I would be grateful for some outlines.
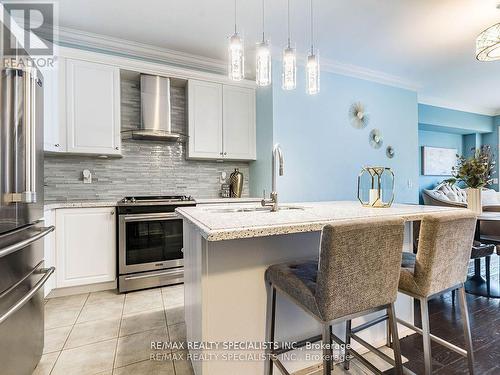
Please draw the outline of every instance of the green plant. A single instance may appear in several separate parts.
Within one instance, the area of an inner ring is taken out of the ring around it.
[[[469,158],[457,155],[457,166],[452,168],[453,175],[458,181],[462,181],[468,188],[481,188],[492,183],[491,177],[494,172],[495,163],[490,145],[485,145],[477,149],[476,148],[472,149],[473,153],[473,156]]]

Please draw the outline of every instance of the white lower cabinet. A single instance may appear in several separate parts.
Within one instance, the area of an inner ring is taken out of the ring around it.
[[[56,284],[58,288],[113,281],[116,279],[116,230],[115,207],[105,207],[103,208],[80,208],[56,209]]]

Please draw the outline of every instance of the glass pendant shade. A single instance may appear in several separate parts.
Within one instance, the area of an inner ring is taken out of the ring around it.
[[[283,61],[282,84],[282,88],[285,90],[292,90],[296,88],[296,53],[295,49],[289,46],[283,50]]]
[[[272,69],[272,65],[271,50],[269,42],[263,41],[257,44],[256,63],[256,84],[259,86],[267,86],[271,84]]]
[[[307,94],[312,95],[319,93],[320,89],[320,74],[319,57],[319,53],[312,53],[307,57],[306,68],[306,90]]]
[[[230,37],[229,44],[229,78],[235,81],[239,81],[244,79],[244,47],[243,40],[237,32]]]
[[[479,61],[491,61],[500,60],[500,22],[490,27],[481,33],[478,37],[476,41],[476,56]]]

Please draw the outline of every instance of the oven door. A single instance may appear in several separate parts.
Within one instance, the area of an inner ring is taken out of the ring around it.
[[[155,270],[183,266],[183,255],[182,251],[183,243],[183,225],[182,220],[173,212],[167,213],[135,214],[119,215],[119,247],[118,251],[119,265],[119,274],[125,274]]]

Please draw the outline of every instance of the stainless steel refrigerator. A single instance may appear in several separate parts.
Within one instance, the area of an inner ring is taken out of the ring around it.
[[[44,266],[43,238],[55,228],[44,227],[43,218],[43,78],[36,69],[26,69],[6,68],[2,66],[0,77],[0,374],[5,375],[31,375],[41,357],[44,341],[44,303],[43,286],[54,271],[53,267],[48,268]]]

